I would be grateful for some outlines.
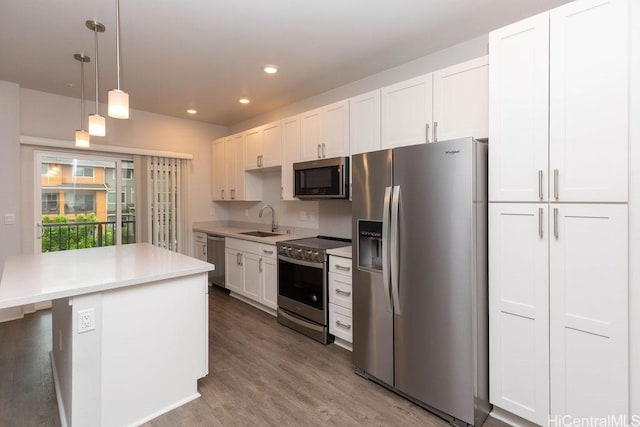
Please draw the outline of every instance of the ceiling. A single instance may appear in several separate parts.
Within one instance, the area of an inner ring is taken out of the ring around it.
[[[564,3],[569,0],[396,0],[392,1],[348,0],[297,1],[293,0],[122,0],[120,4],[122,69],[121,88],[130,93],[131,108],[227,126],[387,69],[486,33],[491,30]],[[86,52],[93,60],[85,70],[85,96],[94,101],[94,51],[93,34],[85,25],[86,20],[95,19],[106,25],[106,32],[99,34],[100,101],[105,103],[107,90],[116,86],[115,43],[115,0],[3,0],[0,5],[0,79],[19,83],[21,87],[80,98],[80,67],[73,54]],[[267,63],[278,64],[280,73],[266,76],[261,67]],[[239,105],[238,99],[244,96],[252,99],[249,105]],[[186,108],[198,109],[198,115],[188,116]]]

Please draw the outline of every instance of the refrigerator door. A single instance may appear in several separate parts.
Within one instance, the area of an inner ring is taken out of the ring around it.
[[[391,185],[392,150],[385,150],[353,156],[352,171],[353,191],[352,196],[354,261],[353,280],[353,361],[356,369],[389,385],[393,386],[393,315],[390,302],[389,288],[385,286],[384,274],[389,275],[382,252],[388,243],[388,239],[381,230],[388,231],[388,222],[383,225],[383,219],[388,216],[388,203],[390,199],[390,192],[386,191]],[[373,243],[380,232],[379,254],[374,254],[378,247]],[[385,192],[388,196],[385,204]]]
[[[472,310],[474,270],[474,151],[476,142],[470,138],[406,147],[393,150],[393,183],[396,196],[391,205],[397,205],[397,230],[391,229],[392,241],[397,240],[397,250],[391,253],[392,263],[397,262],[396,274],[398,280],[391,284],[398,305],[395,317],[395,385],[398,390],[429,406],[470,424],[474,424],[474,362]]]

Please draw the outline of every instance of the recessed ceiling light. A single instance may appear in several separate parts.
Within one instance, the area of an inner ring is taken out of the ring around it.
[[[193,109],[187,109],[186,111],[187,113],[192,115],[197,114],[197,110]]]
[[[250,103],[250,99],[246,98],[240,98],[239,101],[241,104],[248,104]]]
[[[274,74],[278,72],[278,66],[271,64],[265,64],[263,68],[264,72],[268,74]]]

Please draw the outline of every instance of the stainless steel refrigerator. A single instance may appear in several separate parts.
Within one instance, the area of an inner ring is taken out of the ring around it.
[[[468,138],[411,146],[353,156],[353,235],[355,268],[353,274],[353,359],[356,372],[391,389],[454,423],[481,425],[489,412],[488,391],[487,208],[487,144]]]

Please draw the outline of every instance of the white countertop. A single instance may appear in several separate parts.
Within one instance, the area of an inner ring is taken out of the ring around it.
[[[225,226],[214,225],[206,222],[197,222],[193,224],[193,231],[202,232],[209,234],[235,238],[257,242],[271,244],[275,245],[277,242],[303,238],[309,236],[305,236],[293,234],[279,234],[275,236],[263,237],[259,237],[240,234],[241,233],[249,231],[255,231],[260,228],[244,228]]]
[[[0,284],[0,309],[49,300],[90,293],[200,273],[206,272],[214,269],[214,265],[146,243],[75,250],[29,255],[20,255],[7,258]]]
[[[338,248],[328,249],[327,252],[329,255],[333,255],[347,258],[351,259],[352,257],[352,247],[353,246],[350,245]]]

